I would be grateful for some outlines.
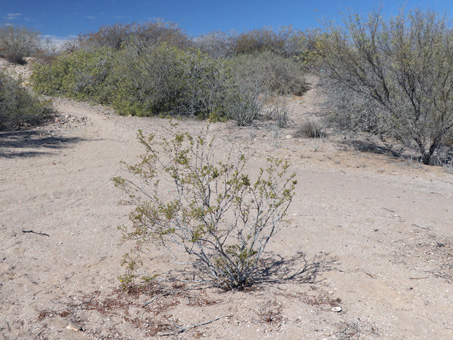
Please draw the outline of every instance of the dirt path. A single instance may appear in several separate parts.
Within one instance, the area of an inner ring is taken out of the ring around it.
[[[296,196],[289,215],[291,226],[275,237],[268,250],[285,261],[283,266],[275,268],[274,278],[286,270],[296,271],[305,267],[305,271],[291,280],[263,284],[253,291],[221,293],[213,289],[196,290],[174,285],[169,296],[161,293],[152,304],[142,305],[153,296],[143,292],[121,304],[122,297],[115,292],[122,269],[119,264],[122,255],[131,245],[118,246],[121,235],[116,226],[126,223],[130,208],[117,205],[121,195],[113,186],[110,178],[124,173],[119,161],[133,162],[141,151],[135,137],[138,128],[161,135],[169,123],[165,120],[115,116],[110,109],[61,99],[54,101],[59,117],[55,123],[32,131],[0,132],[0,338],[9,339],[144,339],[164,333],[175,325],[192,325],[223,317],[204,326],[197,327],[172,337],[184,339],[423,339],[453,339],[453,177],[440,168],[426,167],[385,156],[350,150],[336,140],[302,139],[290,138],[295,129],[281,130],[279,139],[270,127],[238,128],[231,123],[214,125],[212,129],[224,146],[234,142],[249,152],[255,165],[260,164],[269,154],[289,158],[293,165],[299,182]],[[313,110],[317,94],[312,91],[298,102],[295,115],[299,117]],[[164,273],[173,266],[165,255],[145,264],[145,269]],[[181,122],[181,127],[195,132],[205,124],[197,122]],[[66,328],[73,321],[83,332]],[[341,307],[341,312],[331,311],[335,307]]]

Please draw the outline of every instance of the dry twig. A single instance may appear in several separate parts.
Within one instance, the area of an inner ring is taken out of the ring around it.
[[[167,336],[179,334],[189,330],[197,327],[206,325],[219,320],[223,318],[228,318],[233,316],[229,315],[227,316],[223,316],[214,318],[214,319],[196,324],[185,326],[185,327],[175,324],[175,327],[179,329],[176,332],[160,334],[162,336]]]

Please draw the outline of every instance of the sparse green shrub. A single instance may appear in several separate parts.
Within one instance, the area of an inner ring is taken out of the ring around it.
[[[49,103],[45,102],[42,102],[32,95],[21,85],[20,81],[15,80],[11,77],[0,72],[0,129],[11,128],[16,128],[24,124],[37,124],[44,118],[49,111]]]
[[[168,137],[155,141],[155,135],[145,136],[140,130],[138,138],[145,148],[145,154],[140,157],[141,161],[137,164],[127,167],[134,178],[130,180],[120,177],[114,178],[115,184],[129,195],[128,203],[136,206],[129,216],[133,226],[123,228],[126,238],[137,240],[139,249],[151,242],[162,246],[177,257],[184,252],[189,256],[189,262],[195,270],[195,275],[215,286],[225,289],[242,289],[254,283],[260,274],[260,260],[270,239],[281,229],[284,217],[293,197],[296,183],[293,174],[288,174],[289,166],[286,161],[269,159],[267,167],[260,170],[255,180],[247,173],[247,156],[237,152],[230,152],[228,159],[224,161],[217,160],[218,148],[214,139],[210,137],[207,129],[194,136],[185,132],[177,132],[173,129],[167,133]]]
[[[301,95],[306,91],[307,87],[304,78],[304,74],[297,62],[286,58],[278,54],[268,51],[257,54],[245,54],[232,58],[230,62],[232,68],[239,83],[246,83],[249,88],[256,88],[258,92],[263,93],[287,94],[291,93],[297,95]]]
[[[79,100],[90,100],[102,103],[109,103],[112,95],[109,91],[114,89],[107,87],[106,79],[111,73],[114,54],[113,50],[108,48],[97,48],[90,51],[78,50],[73,53],[59,56],[50,64],[36,65],[31,78],[31,82],[35,90],[39,93],[49,95],[65,96]]]
[[[11,62],[19,64],[25,64],[24,58],[32,56],[35,52],[39,50],[40,42],[39,33],[24,27],[8,26],[0,26],[0,55]]]
[[[329,26],[323,42],[319,44],[320,53],[323,57],[320,74],[324,79],[325,98],[329,109],[341,124],[349,130],[354,129],[366,131],[417,149],[424,164],[430,164],[432,156],[453,132],[453,37],[450,24],[447,19],[429,11],[413,10],[407,15],[403,13],[386,21],[378,11],[370,14],[367,20],[357,15],[350,15],[346,20],[345,28]]]
[[[264,102],[260,94],[252,89],[239,85],[229,90],[225,98],[225,105],[227,108],[227,118],[236,122],[238,126],[247,126],[251,125],[253,121],[257,119],[262,111]]]
[[[264,117],[271,120],[275,121],[277,125],[277,128],[283,128],[288,127],[291,121],[290,116],[292,109],[290,103],[290,99],[284,96],[268,96],[265,103],[263,113],[264,111]]]

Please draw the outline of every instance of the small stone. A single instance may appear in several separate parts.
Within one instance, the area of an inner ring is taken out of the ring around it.
[[[342,308],[337,306],[338,307],[333,307],[331,310],[331,311],[336,312],[341,312],[342,310]]]
[[[74,331],[81,331],[83,330],[82,327],[81,327],[75,323],[71,321],[68,322],[70,323],[66,326],[66,330],[67,329]]]

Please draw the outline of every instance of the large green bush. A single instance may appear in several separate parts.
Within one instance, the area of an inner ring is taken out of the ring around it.
[[[112,71],[114,54],[112,49],[106,48],[97,48],[95,49],[85,50],[81,49],[69,54],[58,56],[51,64],[36,64],[31,80],[32,84],[37,92],[48,95],[60,96],[65,96],[79,100],[91,100],[102,103],[108,103],[112,94],[107,92],[106,84],[106,80]]]
[[[224,99],[227,92],[234,89],[232,75],[224,62],[214,60],[207,55],[195,50],[183,51],[166,43],[154,48],[140,48],[134,45],[128,46],[118,53],[116,59],[110,82],[116,86],[114,98],[112,103],[115,109],[121,114],[149,115],[158,114],[206,118],[213,114],[220,116],[225,116],[227,110]]]
[[[82,100],[89,100],[101,103],[111,104],[119,114],[144,116],[159,115],[171,115],[203,118],[235,118],[232,112],[236,109],[237,103],[244,96],[236,84],[231,70],[225,61],[213,59],[197,50],[183,50],[165,43],[156,47],[144,46],[139,42],[129,42],[119,52],[109,48],[92,48],[87,50],[81,49],[69,54],[58,57],[53,63],[45,65],[37,65],[32,76],[32,84],[37,92],[48,95],[60,95]]]
[[[45,116],[49,109],[48,103],[42,102],[34,96],[29,93],[26,89],[22,87],[21,82],[14,79],[0,72],[0,129],[11,128],[16,128],[26,123],[29,124],[35,124],[40,122]]]

